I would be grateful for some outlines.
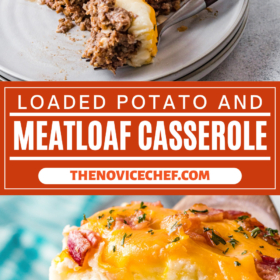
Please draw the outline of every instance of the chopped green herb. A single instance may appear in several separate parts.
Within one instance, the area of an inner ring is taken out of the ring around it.
[[[241,232],[245,230],[240,226],[237,230],[233,230],[236,232]]]
[[[227,248],[224,252],[223,250],[223,254],[226,254],[228,252],[229,248]]]
[[[278,245],[279,245],[278,241],[274,238],[271,237],[272,240]]]
[[[243,216],[241,216],[236,219],[239,221],[241,221],[246,219],[250,217],[245,215]]]
[[[113,223],[115,220],[111,217],[110,216],[107,220],[107,225],[110,230]]]
[[[170,230],[174,229],[174,227],[175,229],[178,223],[178,221],[176,221],[172,226]]]
[[[128,224],[126,220],[122,221],[125,223],[123,224]]]
[[[234,235],[231,235],[227,237],[231,238],[234,237],[232,236]]]
[[[240,265],[242,264],[237,261],[234,262],[235,266],[242,266]]]
[[[212,229],[211,228],[212,232],[212,237],[210,239],[216,244],[214,245],[219,245],[221,243],[224,245],[226,245],[226,241],[218,235],[214,233],[214,230]]]
[[[245,255],[247,252],[247,250],[244,250],[241,254],[241,255]]]
[[[126,236],[126,238],[128,238],[132,236],[132,232],[130,235]]]
[[[208,228],[205,228],[204,226],[204,232],[210,231],[212,229]]]
[[[146,216],[145,212],[143,215],[138,217],[138,223],[140,223],[144,221],[145,221]]]
[[[278,234],[278,230],[269,228],[266,228],[266,231],[269,233],[263,236],[266,237],[272,236],[271,237],[275,236],[275,234]]]
[[[113,248],[113,252],[116,252],[116,246],[114,244]]]
[[[83,220],[86,221],[87,221],[86,215],[84,213],[83,215]]]
[[[187,214],[187,211],[184,211],[184,214]]]
[[[152,229],[147,232],[149,233],[153,231],[154,230]]]
[[[201,211],[193,209],[189,209],[190,212],[195,214],[198,213],[208,213],[208,209],[203,210]]]
[[[241,233],[248,239],[249,238],[247,234],[246,235],[246,231],[245,233],[244,230],[241,226],[236,230],[233,231]],[[233,236],[228,236],[231,237]]]
[[[254,228],[251,232],[251,236],[254,238],[258,237],[257,236],[261,231],[259,227]]]
[[[111,214],[116,210],[112,209],[108,212]]]
[[[151,232],[151,235],[155,234],[153,233],[155,232]]]
[[[280,267],[277,267],[278,271],[280,271]]]
[[[172,241],[170,243],[178,242],[180,239],[180,237],[177,237]]]
[[[276,249],[279,251],[280,251],[280,248]]]
[[[182,224],[178,224],[178,221],[176,221],[172,226],[170,229],[169,234],[170,234],[175,231],[178,227],[182,226]]]
[[[259,246],[259,248],[264,248],[264,246]]]
[[[237,239],[231,238],[228,242],[233,246],[231,247],[235,248],[235,246],[240,242],[236,240]]]
[[[141,202],[140,205],[140,209],[144,209],[148,206],[144,205],[144,202]]]
[[[126,232],[123,237],[121,242],[121,246],[124,246],[125,240],[127,236]]]
[[[104,214],[103,214],[99,216],[98,215],[98,219],[102,219],[104,216]]]

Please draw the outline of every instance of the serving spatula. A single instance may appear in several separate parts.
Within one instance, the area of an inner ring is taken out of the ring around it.
[[[272,201],[269,196],[261,195],[228,195],[190,195],[182,198],[174,207],[174,209],[179,210],[184,210],[188,209],[193,205],[197,203],[202,203],[214,208],[222,209],[227,210],[239,210],[247,212],[251,214],[266,226],[272,228],[276,228],[280,230],[280,219],[278,214]]]

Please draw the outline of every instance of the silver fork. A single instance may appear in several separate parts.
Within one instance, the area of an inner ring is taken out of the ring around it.
[[[178,11],[177,11],[173,14],[166,20],[162,23],[157,26],[158,32],[158,45],[159,45],[162,34],[170,27],[178,23],[195,15],[202,11],[213,4],[219,0],[187,0]],[[105,70],[107,69],[98,68],[94,68],[94,70]],[[130,66],[126,65],[119,68],[118,69]]]
[[[218,1],[219,0],[188,0],[187,2],[183,4],[181,8],[172,15],[165,21],[157,26],[158,30],[158,45],[160,41],[160,39],[165,30],[174,25],[197,14],[213,4],[214,3]]]

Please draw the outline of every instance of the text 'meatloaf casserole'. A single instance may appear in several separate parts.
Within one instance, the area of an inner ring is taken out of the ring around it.
[[[50,280],[173,280],[262,280],[280,280],[280,262],[279,239],[278,230],[267,228],[248,213],[237,211],[225,211],[208,207],[202,204],[197,204],[185,211],[181,211],[163,208],[160,202],[153,203],[133,202],[131,204],[115,207],[99,212],[89,218],[84,218],[80,227],[66,227],[63,232],[63,250],[52,262],[50,269]]]

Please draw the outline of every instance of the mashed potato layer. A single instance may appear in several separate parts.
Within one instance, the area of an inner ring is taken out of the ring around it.
[[[124,9],[128,11],[132,12],[138,16],[134,19],[132,24],[128,31],[130,34],[134,35],[136,40],[141,42],[141,46],[137,53],[129,60],[128,64],[134,67],[139,67],[145,64],[153,63],[152,62],[157,53],[157,40],[158,36],[156,18],[154,9],[143,0],[135,0],[131,1],[123,0],[116,0],[116,6]]]

